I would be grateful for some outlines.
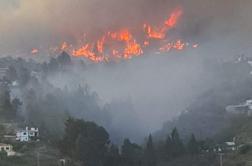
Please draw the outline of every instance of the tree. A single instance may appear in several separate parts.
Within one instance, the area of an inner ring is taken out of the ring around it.
[[[71,58],[69,54],[67,54],[64,50],[57,58],[57,60],[60,66],[61,65],[63,68],[65,65],[69,65],[71,62]]]
[[[18,79],[18,75],[15,67],[13,66],[9,66],[7,72],[6,73],[6,77],[8,81],[14,81]]]
[[[190,154],[194,155],[199,153],[199,146],[198,142],[197,142],[195,137],[194,134],[192,134],[187,146],[187,147],[189,154]]]
[[[58,70],[59,69],[59,65],[57,59],[55,58],[50,58],[50,60],[48,64],[47,65],[47,72],[53,72]]]
[[[0,117],[6,119],[11,119],[15,118],[16,114],[16,111],[11,102],[10,91],[8,86],[6,85],[0,85]]]
[[[30,81],[31,77],[31,72],[25,67],[21,67],[19,70],[19,82],[21,86],[24,86]]]
[[[117,146],[112,144],[108,149],[108,152],[107,152],[105,157],[104,166],[116,166],[120,165],[120,157],[121,159],[119,152],[119,150]]]
[[[142,149],[140,146],[134,143],[131,143],[129,139],[125,139],[123,145],[122,144],[122,149],[121,153],[122,159],[123,164],[127,166],[136,166],[141,165],[142,161],[143,154]]]
[[[7,152],[3,150],[1,151],[0,152],[0,160],[8,158],[7,157]]]
[[[152,137],[150,134],[144,151],[144,161],[146,166],[156,166],[157,162],[156,154],[153,143],[152,138]]]
[[[2,125],[0,125],[0,140],[1,142],[5,133],[5,127]]]
[[[76,160],[80,161],[84,164],[88,166],[98,166],[102,165],[103,159],[104,161],[105,154],[107,151],[107,147],[109,143],[109,136],[105,129],[104,128],[97,125],[93,122],[88,122],[83,120],[70,118],[66,121],[65,128],[65,133],[62,140],[60,142],[60,148],[61,152]]]
[[[164,144],[163,157],[165,160],[170,160],[172,157],[172,145],[173,147],[172,143],[173,145],[172,140],[170,136],[171,135],[168,135]]]
[[[171,134],[171,140],[172,142],[171,147],[171,151],[172,157],[177,157],[183,154],[185,150],[184,147],[182,140],[181,140],[178,132],[176,128],[174,128]]]
[[[12,101],[12,106],[15,111],[17,111],[22,104],[23,104],[18,98],[14,98]]]

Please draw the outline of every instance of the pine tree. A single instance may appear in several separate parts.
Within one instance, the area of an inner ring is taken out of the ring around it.
[[[156,166],[157,162],[156,154],[153,144],[152,137],[150,134],[146,145],[146,147],[144,153],[144,161],[146,166]]]
[[[198,142],[197,142],[195,137],[194,134],[192,134],[187,146],[187,149],[190,154],[194,155],[199,153],[199,147]]]
[[[171,151],[173,157],[177,157],[182,155],[183,154],[185,150],[182,140],[181,140],[178,132],[176,128],[174,128],[171,134],[171,138],[172,142]]]
[[[173,147],[172,143],[173,145],[172,140],[170,136],[171,135],[168,135],[165,142],[164,149],[165,147],[164,152],[165,152],[164,157],[165,160],[170,160],[172,157],[172,145]]]
[[[108,152],[106,154],[105,159],[103,163],[105,163],[102,165],[107,166],[116,166],[120,165],[120,157],[119,150],[117,146],[112,144],[108,149]]]
[[[138,166],[142,164],[142,160],[143,156],[142,152],[142,148],[138,145],[134,143],[131,143],[129,139],[125,139],[123,144],[122,147],[121,155],[122,157],[122,163],[123,161],[124,165],[131,166]]]
[[[102,165],[102,161],[104,160],[105,155],[107,151],[107,146],[109,142],[109,136],[107,132],[104,128],[99,126],[93,122],[88,122],[83,120],[70,118],[66,121],[65,128],[65,133],[62,140],[60,142],[60,149],[62,153],[68,156],[84,163],[88,166],[98,166]]]

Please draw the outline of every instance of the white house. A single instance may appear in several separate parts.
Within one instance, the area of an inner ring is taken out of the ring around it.
[[[229,151],[233,151],[237,150],[237,146],[235,142],[225,142],[224,146],[225,144],[225,149]]]
[[[0,143],[0,152],[1,152],[5,151],[7,154],[7,156],[15,156],[16,154],[15,150],[14,152],[13,150],[13,146],[9,144],[6,144]]]
[[[19,130],[16,134],[16,140],[22,142],[26,142],[34,140],[37,140],[39,135],[39,129],[37,128],[30,128],[29,130],[29,127],[27,127],[23,130]]]
[[[226,107],[226,111],[233,114],[243,114],[248,116],[252,116],[252,100],[246,100],[244,103],[236,105],[230,105]]]

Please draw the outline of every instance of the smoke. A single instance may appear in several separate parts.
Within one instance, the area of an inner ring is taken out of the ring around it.
[[[58,44],[64,41],[76,41],[80,40],[84,33],[89,35],[90,39],[100,35],[105,31],[112,30],[123,27],[128,27],[134,30],[140,27],[144,22],[157,23],[165,19],[174,8],[181,7],[184,11],[184,15],[177,28],[183,37],[191,39],[200,39],[203,41],[208,41],[217,37],[221,34],[225,37],[231,33],[237,33],[248,32],[251,28],[251,14],[250,10],[252,3],[250,0],[239,1],[231,0],[215,0],[211,1],[191,0],[159,0],[155,1],[149,0],[94,0],[90,1],[86,0],[75,0],[71,1],[65,0],[53,0],[55,1],[46,0],[42,1],[38,0],[28,1],[30,0],[0,0],[1,9],[0,14],[0,38],[1,36],[0,47],[2,53],[15,52],[18,50],[27,51],[34,47],[47,48],[54,44]]]
[[[251,0],[244,0],[242,1],[232,0],[139,0],[47,0],[0,0],[0,54],[10,53],[14,55],[18,53],[28,54],[32,48],[48,48],[53,45],[58,45],[64,41],[77,42],[85,33],[90,38],[96,38],[108,30],[117,30],[118,28],[127,27],[134,31],[139,28],[146,22],[153,24],[159,23],[167,17],[173,9],[179,7],[183,9],[183,15],[176,28],[176,35],[188,41],[196,41],[200,45],[199,49],[180,53],[172,53],[165,55],[149,55],[152,53],[146,53],[143,57],[115,64],[88,66],[84,72],[77,69],[72,73],[61,75],[55,75],[49,79],[50,83],[57,87],[71,86],[74,81],[77,85],[83,82],[88,83],[92,90],[96,91],[103,103],[112,103],[116,100],[130,100],[133,108],[138,117],[136,121],[140,121],[144,131],[150,132],[160,127],[163,122],[176,116],[190,104],[200,94],[207,89],[213,86],[214,78],[208,73],[205,62],[209,59],[214,58],[226,59],[246,51],[252,43],[250,42],[252,25]],[[128,111],[124,107],[122,111]]]

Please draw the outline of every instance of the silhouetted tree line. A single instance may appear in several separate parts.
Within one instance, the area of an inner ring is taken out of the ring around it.
[[[74,73],[73,69],[80,69],[85,68],[85,63],[82,61],[71,61],[71,57],[65,52],[56,57],[52,57],[47,61],[43,63],[39,63],[32,60],[25,60],[21,58],[0,58],[0,68],[8,68],[4,78],[6,83],[3,88],[0,89],[0,118],[6,119],[18,117],[21,126],[34,126],[40,128],[41,139],[51,142],[62,135],[64,128],[64,122],[70,115],[74,117],[82,118],[86,120],[94,121],[103,126],[111,133],[113,141],[121,141],[121,135],[126,133],[130,137],[143,135],[139,133],[140,127],[131,102],[118,101],[110,103],[107,103],[103,106],[101,106],[98,95],[90,89],[88,85],[81,79],[77,79],[76,84],[70,85],[67,83],[65,87],[58,87],[54,81],[60,81],[61,78],[54,78],[55,75],[64,73],[64,78],[69,76]],[[127,124],[128,119],[133,119],[131,124]],[[18,97],[15,99],[11,98],[13,97]]]
[[[182,141],[176,128],[174,128],[171,134],[167,136],[166,140],[163,142],[154,143],[152,136],[153,135],[149,135],[146,142],[143,146],[133,143],[129,139],[125,139],[121,147],[119,147],[110,142],[108,133],[103,127],[99,126],[93,122],[90,122],[78,119],[69,118],[65,124],[65,132],[63,138],[59,142],[59,148],[62,153],[66,156],[77,162],[87,166],[156,166],[162,162],[169,162],[181,157],[186,156],[194,156],[200,154],[200,145],[193,134],[191,136],[188,142],[185,143]]]
[[[15,119],[17,114],[17,111],[19,107],[22,104],[20,100],[16,98],[12,99],[11,99],[9,87],[8,86],[4,84],[0,84],[0,119],[4,120],[8,120]]]

